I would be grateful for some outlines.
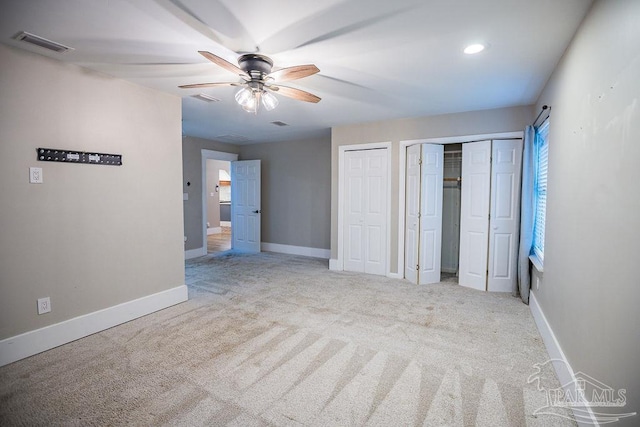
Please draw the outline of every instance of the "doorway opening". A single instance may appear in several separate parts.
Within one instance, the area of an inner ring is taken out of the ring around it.
[[[444,146],[443,193],[442,242],[441,271],[441,282],[458,283],[459,256],[460,228],[461,194],[462,152],[462,144],[448,144]]]
[[[406,156],[400,156],[401,165],[400,198],[400,231],[398,239],[405,249],[397,255],[404,266],[404,277],[413,283],[426,284],[440,282],[453,282],[463,286],[486,291],[509,292],[516,287],[518,229],[519,225],[519,195],[522,148],[522,138],[520,132],[506,134],[482,135],[483,138],[468,138],[472,141],[452,141],[448,138],[431,140],[402,142],[400,146],[406,148]]]
[[[232,161],[237,161],[237,154],[201,149],[202,183],[202,218],[203,254],[219,252],[232,249],[231,217],[230,213],[231,195],[231,176],[230,169]]]
[[[207,188],[206,187],[207,199],[207,253],[221,252],[230,250],[232,246],[231,241],[231,216],[230,212],[231,202],[231,189],[230,162],[221,160],[211,159],[207,159],[206,164]]]

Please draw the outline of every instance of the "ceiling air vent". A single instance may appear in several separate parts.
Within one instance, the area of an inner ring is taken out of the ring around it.
[[[281,121],[275,121],[270,123],[272,123],[272,124],[280,127],[289,126],[288,124]]]
[[[200,93],[200,94],[193,95],[194,98],[207,102],[218,102],[221,100],[219,99],[204,93]]]
[[[25,42],[58,53],[63,53],[74,49],[70,47],[61,44],[41,37],[24,31],[19,33],[13,37],[16,40]]]
[[[243,136],[232,134],[228,134],[224,135],[220,135],[215,137],[214,139],[221,142],[234,143],[238,143],[245,142],[249,141],[249,139]]]

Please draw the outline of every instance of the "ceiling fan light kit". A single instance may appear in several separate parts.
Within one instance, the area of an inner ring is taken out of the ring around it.
[[[269,112],[279,105],[279,100],[270,92],[275,92],[294,99],[314,103],[318,102],[322,99],[306,91],[285,86],[281,86],[275,81],[287,81],[300,79],[318,73],[319,69],[313,64],[289,67],[272,72],[273,61],[266,56],[253,53],[241,55],[238,59],[238,67],[218,56],[206,51],[199,51],[200,54],[212,62],[238,75],[243,81],[239,82],[205,83],[182,85],[178,87],[187,89],[194,88],[225,86],[241,86],[241,88],[235,95],[236,102],[247,112],[257,114],[260,104]]]
[[[268,112],[269,111],[270,111],[277,107],[279,103],[278,99],[272,94],[268,92],[264,91],[262,94],[261,98],[262,104]]]

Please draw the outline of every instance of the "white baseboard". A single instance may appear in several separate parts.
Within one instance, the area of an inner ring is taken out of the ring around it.
[[[341,262],[337,259],[335,259],[331,258],[330,260],[329,258],[329,270],[334,271],[342,271],[345,269],[344,268]],[[402,274],[397,272],[396,273],[388,272],[385,277],[396,279],[400,279],[404,278]]]
[[[189,250],[185,250],[185,260],[194,258],[207,255],[207,251],[206,248],[203,247]]]
[[[2,366],[76,340],[174,305],[186,301],[188,297],[187,286],[183,285],[174,288],[80,316],[42,328],[31,331],[9,338],[0,341],[0,366]]]
[[[573,389],[569,387],[577,381],[574,371],[564,353],[535,296],[535,292],[530,292],[529,301],[529,306],[536,325],[541,335],[549,356],[560,383],[565,389],[569,393],[575,394]],[[586,422],[582,421],[584,414],[573,413],[579,426],[587,426],[591,427],[599,425],[592,411],[587,402],[583,405],[588,410],[591,420]]]
[[[207,235],[217,234],[222,233],[222,231],[221,227],[212,227],[207,229]]]
[[[227,227],[231,227],[231,221],[220,221],[220,225],[223,226]]]
[[[330,250],[326,249],[304,247],[264,242],[261,245],[261,250],[266,251],[305,256],[318,258],[329,259],[330,255]]]

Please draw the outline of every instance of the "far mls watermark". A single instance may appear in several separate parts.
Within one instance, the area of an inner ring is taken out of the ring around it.
[[[615,389],[582,372],[575,372],[574,380],[557,388],[551,389],[542,386],[542,379],[548,374],[554,370],[554,365],[559,364],[567,365],[565,361],[558,359],[550,359],[543,363],[537,363],[533,365],[535,372],[528,377],[528,384],[537,383],[538,391],[545,392],[547,404],[535,410],[533,415],[546,415],[572,419],[583,424],[607,424],[616,422],[623,418],[637,416],[636,412],[622,413],[622,410],[608,409],[607,413],[599,412],[604,408],[623,408],[626,404],[626,389]],[[573,413],[573,417],[565,410],[570,409]]]

